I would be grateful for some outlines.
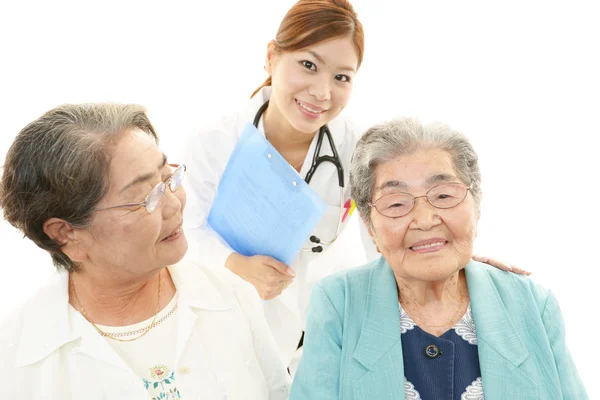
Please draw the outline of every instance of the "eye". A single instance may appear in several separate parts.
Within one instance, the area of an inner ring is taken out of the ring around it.
[[[396,208],[405,206],[405,204],[403,203],[398,202],[391,204],[387,207],[390,208]]]
[[[351,81],[350,77],[346,75],[340,74],[335,76],[335,79],[341,82],[349,82]]]
[[[306,68],[312,71],[316,71],[316,66],[313,62],[306,60],[302,61],[301,60],[301,64]]]

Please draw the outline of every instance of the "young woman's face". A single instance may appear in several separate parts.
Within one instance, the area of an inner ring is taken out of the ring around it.
[[[277,52],[274,47],[270,44],[267,55],[267,70],[272,76],[272,93],[269,109],[273,106],[277,113],[286,119],[290,125],[298,131],[312,134],[336,117],[349,102],[358,65],[358,53],[350,37],[342,37],[322,42],[294,52]]]

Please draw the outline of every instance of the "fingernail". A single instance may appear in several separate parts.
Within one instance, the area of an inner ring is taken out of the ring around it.
[[[296,275],[295,271],[291,268],[288,267],[287,270],[288,274],[294,277],[296,276]]]
[[[513,271],[513,269],[511,265],[510,264],[506,264],[507,268],[511,271]]]

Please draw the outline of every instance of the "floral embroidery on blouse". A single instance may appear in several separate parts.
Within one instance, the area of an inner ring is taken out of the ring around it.
[[[484,400],[483,386],[481,377],[479,377],[469,386],[466,389],[465,393],[462,393],[461,400]]]
[[[405,399],[408,400],[421,400],[421,398],[419,392],[415,389],[414,385],[405,378],[404,379]]]
[[[416,325],[415,323],[401,306],[400,308],[401,316],[400,320],[401,334],[405,334],[408,330],[413,330]]]
[[[150,374],[152,381],[142,378],[146,389],[147,389],[151,400],[178,400],[182,398],[175,384],[175,378],[174,373],[167,367],[160,364],[150,368]]]
[[[472,313],[470,305],[469,306],[467,312],[460,321],[455,324],[453,328],[457,334],[464,340],[468,342],[469,344],[474,345],[478,345],[476,331]]]

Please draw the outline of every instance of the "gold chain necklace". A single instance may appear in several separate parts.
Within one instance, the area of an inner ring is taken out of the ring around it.
[[[408,316],[421,323],[420,324],[430,328],[438,328],[445,327],[451,324],[453,325],[457,318],[460,317],[463,310],[462,301],[468,296],[462,293],[459,300],[460,303],[458,311],[454,314],[452,318],[445,323],[441,325],[432,325],[428,323],[422,319],[416,316],[415,310],[409,310],[407,306],[409,304],[405,304],[403,307],[405,310],[410,311],[410,315]]]
[[[89,318],[81,302],[78,297],[73,279],[70,278],[71,285],[73,289],[74,296],[78,304],[81,313],[87,321],[91,323],[96,330],[103,336],[121,342],[131,342],[141,338],[149,332],[155,325],[156,319],[160,309],[161,285],[161,277],[159,271],[158,282],[158,295],[156,311],[153,319],[151,323],[139,336],[129,339],[122,339],[117,337],[113,334],[106,332],[102,330],[93,322]]]

